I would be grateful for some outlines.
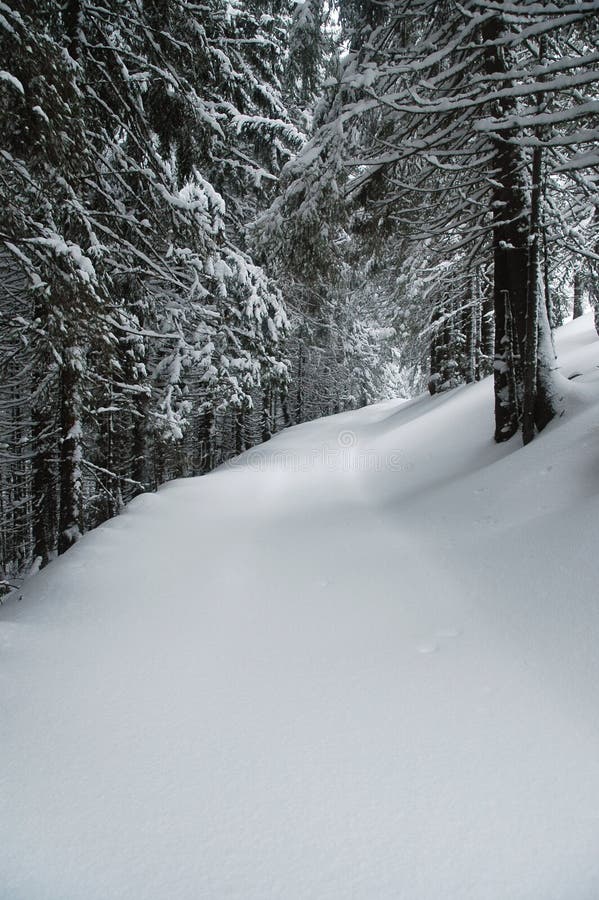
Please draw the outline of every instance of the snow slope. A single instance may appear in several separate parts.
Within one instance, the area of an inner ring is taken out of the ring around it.
[[[597,526],[599,507],[599,345],[587,316],[561,330],[560,359],[563,382],[566,412],[529,446],[493,444],[491,388],[487,381],[434,398],[392,402],[293,428],[205,478],[180,481],[135,501],[122,516],[91,533],[0,609],[0,900],[480,900],[593,900],[599,896],[599,624]]]

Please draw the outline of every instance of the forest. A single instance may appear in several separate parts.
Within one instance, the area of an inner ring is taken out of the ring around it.
[[[599,896],[599,594],[599,0],[0,0],[0,900],[596,900]]]
[[[70,548],[83,533],[119,513],[132,498],[177,477],[202,474],[291,425],[364,406],[377,400],[440,392],[494,375],[494,441],[531,441],[560,410],[552,332],[567,319],[592,308],[599,326],[599,49],[598,0],[106,0],[1,0],[0,15],[0,560],[4,588]]]

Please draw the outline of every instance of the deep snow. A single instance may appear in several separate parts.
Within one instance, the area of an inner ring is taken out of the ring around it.
[[[123,515],[90,534],[0,608],[0,900],[388,900],[591,900],[599,896],[599,625],[597,525],[599,508],[599,344],[588,316],[561,330],[560,359],[563,383],[566,412],[529,446],[493,444],[491,388],[489,381],[433,398],[391,402],[297,427],[204,478],[176,482],[134,501]]]

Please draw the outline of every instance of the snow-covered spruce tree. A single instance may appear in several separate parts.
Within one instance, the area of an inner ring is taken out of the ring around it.
[[[28,326],[27,319],[28,312],[26,283],[22,273],[9,253],[2,249],[0,253],[0,279],[2,286],[0,297],[0,565],[2,573],[0,577],[0,596],[28,557],[31,530],[32,452],[28,369],[33,363],[33,355],[27,337]]]
[[[506,440],[527,420],[525,439],[532,437],[531,423],[541,429],[555,412],[556,399],[551,371],[553,364],[539,279],[538,257],[544,223],[541,181],[558,153],[569,156],[565,168],[589,166],[587,148],[592,141],[593,87],[597,80],[596,53],[589,36],[597,22],[596,3],[469,3],[403,2],[362,3],[340,2],[343,18],[353,29],[348,38],[351,49],[332,95],[326,120],[304,154],[306,165],[297,182],[317,184],[326,159],[346,171],[345,193],[378,212],[378,217],[398,218],[405,234],[408,224],[418,240],[456,235],[457,245],[444,248],[445,257],[486,233],[491,235],[494,263],[496,440]]]
[[[20,320],[32,364],[25,370],[30,395],[31,487],[31,538],[35,554],[43,564],[56,547],[64,550],[77,538],[81,522],[81,398],[87,340],[101,324],[97,313],[103,299],[92,259],[81,250],[80,241],[88,236],[86,217],[80,205],[72,205],[72,184],[81,180],[88,167],[87,144],[73,57],[64,52],[74,40],[65,25],[69,17],[51,4],[23,3],[18,10],[6,7],[1,38],[10,77],[4,80],[11,92],[2,105],[2,221],[0,227],[4,250],[21,273],[18,302],[26,313]]]
[[[244,222],[268,198],[267,186],[300,137],[287,118],[275,75],[285,61],[276,44],[286,17],[274,8],[270,16],[245,3],[210,2],[201,6],[179,0],[130,4],[115,0],[95,4],[77,0],[61,5],[30,0],[4,6],[0,27],[4,68],[0,90],[3,143],[0,188],[2,195],[2,279],[19,284],[18,298],[11,301],[3,334],[23,364],[10,375],[30,404],[26,416],[30,451],[23,482],[28,512],[29,546],[20,553],[22,564],[35,552],[43,562],[57,549],[64,550],[80,531],[114,513],[134,492],[171,476],[196,470],[197,446],[208,442],[210,466],[216,459],[215,421],[249,410],[261,385],[285,384],[280,337],[286,323],[278,292],[244,250]],[[213,425],[191,437],[190,425],[206,419]]]
[[[172,440],[180,440],[195,404],[209,408],[223,404],[242,410],[250,401],[249,390],[272,363],[279,372],[276,332],[282,321],[277,294],[243,251],[243,220],[255,206],[260,179],[268,180],[268,172],[258,154],[267,155],[270,163],[286,152],[286,144],[295,134],[276,99],[276,92],[263,84],[250,57],[269,43],[243,3],[236,6],[215,2],[200,8],[184,2],[148,3],[137,19],[114,17],[111,34],[117,51],[102,65],[114,88],[104,104],[113,111],[115,97],[134,95],[127,107],[119,111],[127,123],[125,143],[113,146],[116,157],[109,162],[123,167],[122,179],[136,178],[135,201],[142,197],[136,225],[137,234],[144,229],[144,255],[158,256],[153,276],[142,280],[147,360],[150,382],[157,397],[153,427],[157,480],[161,481]],[[189,396],[192,384],[201,391],[199,396]],[[196,367],[204,374],[200,380],[191,375]],[[128,283],[130,266],[124,266],[124,276]],[[148,248],[150,227],[154,238]]]

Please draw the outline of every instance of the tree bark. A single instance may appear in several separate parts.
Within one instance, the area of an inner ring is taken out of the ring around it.
[[[528,251],[527,241],[528,231],[526,218],[527,202],[523,184],[522,160],[518,149],[507,144],[498,154],[498,173],[501,186],[495,189],[493,199],[494,215],[493,238],[494,274],[495,346],[494,373],[495,413],[495,441],[500,442],[510,439],[518,430],[522,400],[521,351],[525,343],[526,325]]]
[[[525,354],[524,358],[523,375],[524,384],[523,397],[522,428],[523,441],[525,445],[533,439],[535,426],[535,407],[537,387],[538,338],[540,291],[540,195],[542,171],[542,147],[535,147],[533,154],[530,226],[527,297]]]
[[[532,439],[535,427],[544,427],[554,414],[554,402],[550,361],[545,346],[540,358],[538,352],[541,295],[540,284],[542,148],[536,148],[533,155],[532,193],[529,201],[526,179],[526,160],[524,152],[518,144],[518,130],[494,138],[496,151],[493,178],[495,185],[492,199],[493,217],[494,287],[495,323],[496,327],[494,375],[495,397],[495,439],[499,442],[511,438],[522,425],[525,444]],[[505,75],[503,86],[510,86],[511,60],[500,39],[509,34],[509,27],[499,14],[484,25],[483,37],[489,46],[486,52],[487,73]],[[495,112],[503,118],[516,112],[514,98],[504,97],[497,101]],[[543,302],[542,321],[547,321],[547,313]]]
[[[246,447],[245,438],[245,427],[244,414],[242,410],[235,413],[234,422],[235,450],[236,454],[240,454],[245,451]]]
[[[271,388],[265,385],[262,390],[262,427],[261,431],[262,441],[265,442],[271,439],[272,435],[272,395]]]
[[[52,457],[50,443],[52,428],[52,421],[43,407],[35,403],[32,410],[32,442],[35,454],[32,463],[32,486],[33,508],[32,531],[34,560],[39,558],[42,567],[49,561],[50,555],[55,546],[56,524],[56,506],[54,474],[52,470]]]
[[[80,350],[74,346],[66,350],[61,371],[61,408],[60,419],[61,441],[60,468],[60,510],[58,552],[62,553],[69,549],[81,536],[82,486],[81,466],[82,448],[81,407],[79,393],[79,382]]]
[[[594,322],[596,331],[599,335],[599,264],[597,260],[593,260],[590,265],[591,270],[590,287],[590,299],[594,313]],[[597,237],[593,249],[596,256],[599,257],[599,203],[597,203],[594,212],[594,224],[597,231]]]
[[[582,316],[584,311],[583,306],[584,280],[583,272],[578,268],[574,276],[574,287],[573,310],[573,319],[575,319]]]

